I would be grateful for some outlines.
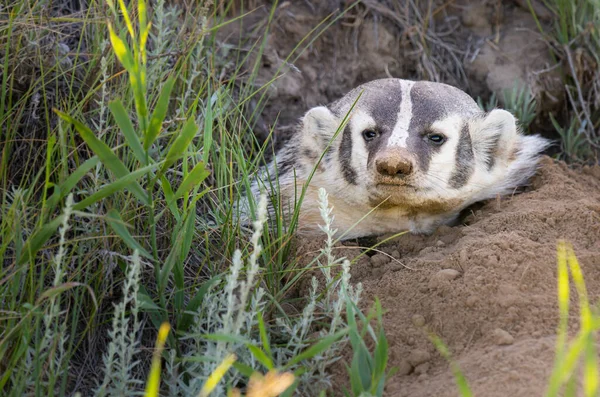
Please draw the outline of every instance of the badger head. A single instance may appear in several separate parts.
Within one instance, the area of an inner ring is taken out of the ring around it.
[[[296,171],[300,177],[319,163],[310,185],[317,187],[325,187],[337,205],[364,211],[371,208],[411,220],[408,228],[415,232],[431,232],[438,224],[450,221],[465,207],[477,201],[508,193],[524,183],[535,172],[538,155],[547,145],[547,141],[540,137],[522,135],[513,116],[507,111],[496,109],[488,113],[482,111],[470,96],[458,89],[445,84],[421,81],[417,82],[398,79],[384,79],[370,82],[358,87],[336,102],[309,110],[302,120],[299,136],[288,148],[288,155],[293,152]]]

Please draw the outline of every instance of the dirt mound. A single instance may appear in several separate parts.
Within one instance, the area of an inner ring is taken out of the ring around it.
[[[400,367],[400,373],[393,378],[385,391],[391,396],[457,396],[458,392],[447,362],[439,355],[424,333],[425,328],[435,332],[447,345],[470,383],[476,396],[527,396],[542,395],[553,364],[555,331],[558,323],[556,293],[556,263],[555,254],[557,238],[572,242],[586,279],[592,303],[600,299],[600,167],[589,167],[576,171],[569,169],[565,164],[546,157],[530,188],[524,193],[488,202],[465,218],[462,226],[440,228],[434,235],[427,237],[404,235],[380,247],[382,252],[370,258],[363,256],[352,269],[354,282],[362,282],[365,289],[364,304],[368,305],[377,295],[386,311],[384,322],[390,348],[391,365]],[[357,255],[357,249],[340,248],[339,254],[351,258]],[[340,375],[339,379],[342,383],[347,375]]]

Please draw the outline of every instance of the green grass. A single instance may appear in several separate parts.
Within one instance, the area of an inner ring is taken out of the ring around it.
[[[537,116],[537,103],[528,86],[520,86],[517,82],[514,87],[503,91],[501,97],[502,107],[512,113],[517,119],[522,129],[527,133],[530,131],[530,126]],[[478,98],[478,104],[483,111],[490,111],[499,106],[498,97],[493,92],[486,104],[484,104],[481,98]]]
[[[295,373],[293,389],[317,392],[328,387],[325,367],[334,360],[350,331],[342,316],[345,304],[357,305],[359,297],[348,284],[348,268],[338,273],[341,262],[329,255],[320,264],[328,285],[321,290],[315,280],[300,315],[284,310],[299,279],[310,267],[298,269],[289,253],[293,227],[265,223],[265,210],[251,199],[258,220],[252,237],[237,219],[234,205],[242,194],[249,192],[250,180],[262,162],[267,143],[259,146],[250,130],[266,99],[267,87],[254,84],[271,19],[258,40],[249,44],[257,63],[248,65],[250,53],[230,51],[217,39],[216,33],[225,22],[222,15],[210,15],[209,7],[195,7],[195,14],[185,14],[158,1],[149,15],[145,2],[90,2],[84,14],[50,18],[53,28],[34,24],[44,12],[43,4],[32,1],[11,3],[7,13],[8,25],[0,37],[5,48],[2,101],[0,105],[3,149],[1,163],[2,212],[0,257],[3,262],[0,291],[3,300],[0,332],[1,390],[8,395],[61,395],[75,391],[100,395],[127,395],[145,388],[150,395],[158,390],[196,395],[222,359],[235,352],[239,358],[215,391],[222,395],[227,387],[244,384],[254,372],[279,369]],[[160,344],[164,361],[162,381],[157,381],[158,364],[147,352],[160,326],[166,323],[172,328]],[[287,60],[293,61],[336,18],[328,17],[298,44]],[[77,33],[68,52],[63,53],[58,32],[75,26]],[[36,82],[23,92],[15,88],[24,76]],[[33,113],[37,117],[30,131],[22,126]],[[252,113],[247,106],[253,97],[259,104]],[[17,59],[34,54],[27,65]],[[151,366],[153,377],[146,381]]]
[[[544,24],[538,19],[529,0],[528,4],[543,39],[547,42],[553,57],[561,67],[562,80],[565,86],[566,104],[563,114],[559,114],[552,123],[564,143],[561,147],[563,158],[572,161],[584,162],[597,161],[598,153],[600,149],[600,114],[598,107],[600,100],[600,93],[598,89],[600,56],[600,4],[595,0],[570,1],[566,0],[543,0],[544,5],[549,9],[553,17],[551,22]],[[555,122],[556,119],[564,120],[561,125]]]

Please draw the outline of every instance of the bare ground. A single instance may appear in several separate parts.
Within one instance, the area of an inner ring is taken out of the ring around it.
[[[544,158],[539,174],[534,178],[528,192],[490,202],[466,217],[462,226],[441,228],[431,237],[404,235],[379,247],[382,252],[368,259],[364,255],[352,269],[353,281],[364,283],[365,306],[377,296],[385,310],[384,325],[390,346],[391,364],[401,369],[386,388],[386,396],[457,396],[458,392],[448,364],[436,351],[426,335],[426,330],[435,332],[446,343],[470,384],[476,396],[542,396],[554,361],[554,339],[558,322],[556,283],[556,241],[564,238],[572,243],[582,267],[592,302],[600,302],[600,167],[588,167],[576,171],[549,158]],[[577,307],[572,312],[571,331],[576,332]],[[356,250],[341,249],[339,255],[356,256]],[[346,376],[339,367],[339,381],[343,382]]]

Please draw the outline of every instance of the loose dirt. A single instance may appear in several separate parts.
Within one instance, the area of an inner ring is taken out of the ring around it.
[[[386,396],[459,396],[448,362],[440,356],[426,336],[426,330],[433,331],[445,342],[469,382],[476,396],[542,396],[554,361],[554,338],[558,322],[556,283],[556,241],[564,238],[572,243],[581,265],[592,303],[600,301],[600,166],[574,170],[547,157],[542,160],[540,171],[527,192],[488,202],[465,217],[461,226],[440,228],[434,235],[427,237],[404,235],[379,247],[382,252],[367,259],[364,255],[352,269],[353,281],[364,285],[363,303],[366,307],[378,296],[385,311],[384,324],[390,347],[390,364],[401,369],[386,388]],[[574,297],[572,310],[571,333],[576,331],[578,309]],[[338,254],[352,258],[357,255],[356,249],[340,248]],[[337,384],[344,382],[347,376],[340,367]]]

